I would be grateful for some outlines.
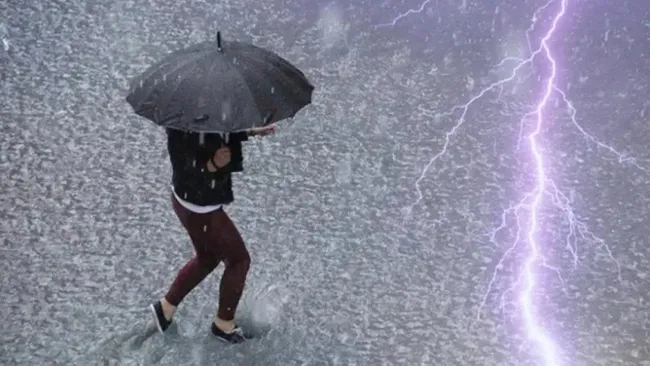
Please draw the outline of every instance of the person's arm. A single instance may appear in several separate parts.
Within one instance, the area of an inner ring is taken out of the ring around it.
[[[206,174],[206,170],[211,173],[226,173],[227,166],[220,169],[216,166],[220,164],[215,161],[215,152],[218,147],[213,139],[205,138],[204,142],[200,143],[198,134],[190,133],[172,129],[167,129],[168,141],[168,151],[173,165],[175,169],[181,169],[192,175],[201,175]]]
[[[270,135],[275,133],[275,124],[271,124],[265,126],[253,128],[246,131],[246,139],[248,139],[248,137],[261,136],[265,136]],[[244,141],[246,140],[241,140]]]
[[[247,130],[245,131],[235,132],[230,134],[229,141],[239,141],[241,142],[248,141],[249,137],[255,135],[251,135],[251,130]]]

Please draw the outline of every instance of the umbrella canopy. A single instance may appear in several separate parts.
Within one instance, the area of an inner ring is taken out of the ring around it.
[[[311,103],[313,87],[302,72],[289,62],[273,52],[247,43],[232,41],[223,41],[219,32],[216,42],[203,42],[172,53],[132,80],[129,93],[126,99],[136,113],[161,126],[195,132],[235,132],[275,122],[292,117],[301,109]]]

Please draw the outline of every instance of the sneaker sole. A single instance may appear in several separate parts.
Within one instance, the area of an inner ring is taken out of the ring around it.
[[[227,344],[231,344],[234,345],[243,343],[253,338],[247,338],[244,342],[234,343],[225,338],[222,337],[222,336],[211,333],[213,337],[214,337],[219,341]]]
[[[153,305],[149,305],[149,307],[152,312],[153,317],[156,327],[160,333],[164,335],[164,332],[158,320],[158,318],[154,305],[152,304]]]

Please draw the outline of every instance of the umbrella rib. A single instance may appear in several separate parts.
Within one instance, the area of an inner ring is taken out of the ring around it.
[[[166,93],[168,96],[168,98],[172,98],[176,91],[181,88],[181,86],[185,84],[188,80],[192,80],[192,77],[186,77],[188,78],[183,78],[180,82],[176,83],[171,91],[171,92]],[[175,68],[173,72],[174,73],[176,73],[184,69],[189,66],[195,66],[191,64],[193,64],[198,59],[196,57],[188,62]],[[165,105],[170,102],[167,100],[163,102],[160,103],[163,105]],[[210,55],[208,54],[207,53],[200,57],[207,57]],[[193,74],[192,72],[192,76],[194,76]]]
[[[223,62],[223,63],[216,62],[212,63],[208,74],[211,74],[212,72],[216,72],[217,67],[222,67],[222,66],[227,68],[231,67],[231,66],[225,57],[226,56],[221,56],[224,57]],[[217,92],[217,89],[218,83],[211,83],[210,86],[211,95],[217,95],[216,90]],[[211,101],[212,103],[216,103],[218,101]],[[223,72],[224,76],[228,72]],[[213,118],[213,115],[208,117]],[[224,122],[223,119],[222,117],[222,122]],[[226,71],[228,70],[223,70]],[[222,112],[223,114],[223,109]]]
[[[250,58],[261,63],[270,65],[276,70],[280,70],[282,75],[286,75],[294,73],[302,79],[308,83],[306,77],[302,71],[281,56],[269,50],[262,48],[256,47],[258,52],[262,52],[266,54],[266,56],[269,59],[285,64],[286,65],[276,65],[276,62],[272,62],[252,56]],[[290,70],[286,72],[281,68],[285,67]],[[295,79],[292,77],[288,79]],[[250,54],[254,55],[253,53]]]
[[[289,80],[294,88],[298,87],[294,77],[292,77],[288,72],[284,72],[281,68],[273,63],[267,61],[253,56],[248,57],[248,59],[258,62],[260,64],[270,65],[276,71],[270,74],[272,75],[276,75],[280,74],[284,76],[284,80]],[[304,80],[308,85],[310,83],[306,80],[305,76],[299,72],[295,72],[301,77],[299,78]],[[278,54],[273,56],[276,57],[281,58]],[[297,69],[295,70],[291,70],[294,71],[300,71]]]
[[[261,109],[257,102],[257,101],[251,90],[251,86],[249,86],[246,78],[239,68],[235,67],[229,63],[225,63],[235,71],[246,87],[244,88],[248,96],[250,101],[255,105],[258,117],[260,120],[263,118],[260,112]],[[256,73],[259,70],[253,69]]]
[[[261,59],[254,57],[247,57],[248,60],[255,61],[259,64],[264,65],[271,65],[273,68],[273,72],[267,73],[263,71],[256,67],[252,68],[257,75],[261,75],[263,80],[268,78],[269,81],[278,85],[281,86],[283,82],[290,85],[290,87],[299,88],[293,77],[284,72],[279,68],[272,64]],[[284,94],[285,94],[283,90],[278,90]]]
[[[246,86],[246,91],[248,94],[250,98],[256,107],[257,111],[258,111],[259,119],[263,119],[262,113],[260,113],[261,109],[262,109],[252,92],[251,89],[252,86],[248,84],[247,79],[241,71],[237,68],[235,68],[235,70],[240,77],[244,82]],[[252,68],[251,70],[258,75],[265,76],[260,70],[256,68]],[[261,78],[262,81],[265,78]]]
[[[142,80],[151,79],[157,73],[159,72],[170,75],[174,74],[182,70],[187,66],[192,64],[192,63],[196,61],[196,58],[190,58],[184,62],[180,64],[175,65],[173,69],[172,69],[167,72],[163,72],[161,67],[150,73],[149,77]],[[151,93],[156,89],[156,85],[155,84],[151,86],[150,85],[150,90],[147,90],[147,92],[142,94],[147,96]]]
[[[140,77],[141,80],[145,80],[149,79],[164,66],[166,66],[169,62],[169,55],[155,64],[143,73]],[[194,53],[203,52],[199,49],[192,50],[188,53],[187,50],[182,49],[174,52],[170,55],[176,54],[179,57],[186,57],[190,56]]]

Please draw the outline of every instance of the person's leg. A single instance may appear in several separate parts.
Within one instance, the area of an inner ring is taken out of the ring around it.
[[[176,308],[190,291],[194,289],[199,283],[217,267],[221,259],[214,250],[217,244],[212,233],[212,216],[214,212],[210,213],[202,214],[193,213],[185,208],[172,196],[175,212],[190,236],[192,244],[195,250],[195,256],[182,267],[166,295],[161,299],[161,303],[166,319],[171,319]]]
[[[211,236],[215,238],[218,244],[216,248],[218,256],[224,260],[225,268],[220,284],[218,312],[214,324],[223,331],[228,332],[234,328],[234,316],[245,286],[246,279],[250,264],[250,257],[243,240],[239,232],[234,224],[222,208],[212,215],[212,227],[215,229]]]

